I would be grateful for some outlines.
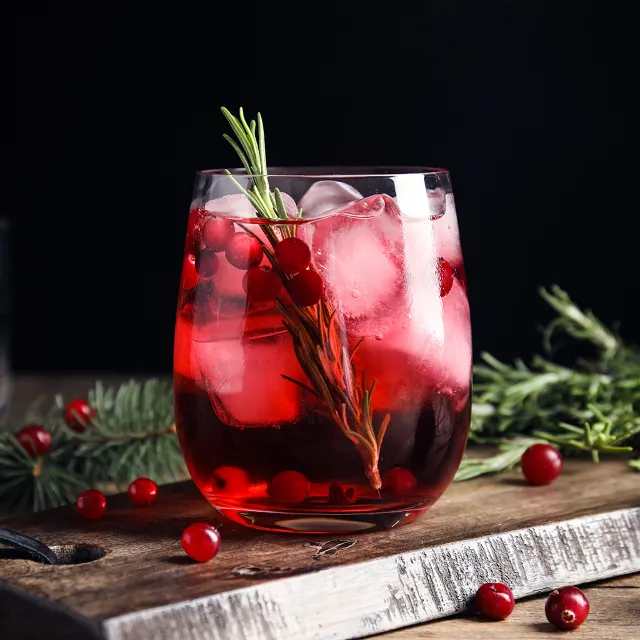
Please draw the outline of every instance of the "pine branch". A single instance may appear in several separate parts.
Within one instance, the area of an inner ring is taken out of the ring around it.
[[[98,382],[87,398],[97,415],[82,432],[77,432],[65,426],[62,416],[65,404],[63,398],[57,397],[52,409],[38,415],[32,408],[23,424],[35,422],[45,427],[53,436],[52,450],[45,456],[32,458],[11,432],[0,432],[0,503],[10,507],[28,507],[38,510],[70,503],[85,489],[106,484],[121,488],[137,477],[148,476],[161,483],[188,477],[175,431],[173,408],[173,396],[170,384],[154,379],[141,382],[132,380],[118,387],[106,387]]]

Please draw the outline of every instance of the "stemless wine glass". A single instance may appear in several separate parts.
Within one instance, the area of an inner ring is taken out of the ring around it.
[[[370,530],[410,522],[436,501],[450,483],[461,461],[470,423],[471,334],[465,275],[449,173],[440,169],[275,169],[267,176],[249,176],[245,172],[203,171],[197,177],[189,219],[176,322],[174,365],[176,421],[181,445],[192,479],[214,507],[234,521],[259,529],[319,533]],[[254,196],[268,200],[269,217],[260,217],[251,201]]]

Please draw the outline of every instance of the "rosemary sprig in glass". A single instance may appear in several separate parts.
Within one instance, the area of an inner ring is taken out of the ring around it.
[[[382,486],[378,466],[382,442],[390,420],[390,414],[385,415],[377,429],[373,425],[372,397],[376,383],[358,375],[353,362],[353,356],[361,341],[351,350],[348,345],[344,323],[339,310],[323,295],[319,302],[311,307],[304,307],[278,299],[276,303],[283,316],[283,324],[291,336],[296,356],[309,383],[283,376],[292,383],[300,386],[317,397],[323,405],[322,411],[339,426],[345,436],[353,442],[363,459],[366,475],[372,487],[378,491]],[[278,242],[296,234],[297,225],[287,214],[281,193],[277,188],[271,191],[267,174],[266,150],[263,121],[259,113],[256,121],[247,122],[241,107],[238,118],[222,107],[222,112],[231,126],[235,139],[228,135],[224,136],[237,153],[252,184],[248,190],[228,171],[230,178],[253,205],[259,217],[274,222],[261,225],[270,247],[244,225],[239,226],[260,241],[267,257],[287,290],[292,278],[280,269],[273,252]]]

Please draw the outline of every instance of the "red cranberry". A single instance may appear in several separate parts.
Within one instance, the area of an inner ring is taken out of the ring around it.
[[[561,589],[552,591],[548,597],[545,606],[545,613],[549,622],[557,628],[563,630],[575,629],[585,622],[590,610],[590,606],[588,600],[583,592],[575,586],[569,586]]]
[[[128,494],[131,501],[138,506],[147,506],[154,502],[158,494],[158,488],[155,482],[148,478],[142,477],[135,480],[129,485]]]
[[[542,485],[552,483],[561,473],[563,466],[563,458],[559,451],[553,446],[546,444],[534,444],[525,451],[520,461],[523,475],[531,483],[535,485]]]
[[[52,436],[45,428],[39,425],[28,425],[19,430],[15,435],[15,437],[29,455],[34,458],[47,455],[51,449],[52,443]]]
[[[284,471],[276,475],[271,481],[269,488],[269,495],[274,502],[286,505],[291,505],[298,504],[306,500],[309,490],[309,481],[303,474],[296,471]]]
[[[248,302],[253,303],[274,301],[280,292],[282,287],[282,282],[277,274],[269,267],[254,267],[248,270],[243,278],[243,287],[247,295]]]
[[[328,495],[330,503],[345,505],[353,504],[357,498],[357,493],[355,488],[351,486],[344,486],[337,483],[332,483],[329,488],[329,493]]]
[[[183,550],[189,557],[198,562],[206,562],[214,558],[219,552],[221,545],[221,537],[217,529],[208,523],[200,522],[189,525],[183,532],[181,538],[181,542]]]
[[[453,285],[454,274],[450,263],[443,258],[439,258],[438,268],[440,285],[440,296],[443,297],[449,293]]]
[[[312,306],[318,303],[322,296],[324,289],[324,284],[320,275],[314,271],[307,270],[301,272],[292,279],[289,286],[289,292],[294,303],[299,306]]]
[[[495,620],[502,620],[508,617],[513,611],[515,605],[515,601],[512,592],[509,587],[501,583],[485,583],[476,591],[475,602],[476,608],[479,613],[487,618]]]
[[[211,477],[211,492],[217,495],[234,496],[243,496],[246,492],[250,485],[250,481],[246,472],[242,468],[231,466],[222,466],[215,469]]]
[[[210,217],[202,229],[202,239],[205,245],[214,252],[219,252],[224,251],[229,241],[234,234],[234,225],[231,221],[220,218]]]
[[[225,255],[230,264],[239,269],[245,270],[259,265],[263,256],[263,247],[258,239],[248,234],[239,232],[241,233],[235,233],[227,243]]]
[[[196,262],[195,264],[198,275],[204,278],[209,278],[217,272],[219,268],[219,261],[218,257],[214,251],[205,249],[205,250],[200,251],[196,258]]]
[[[69,427],[79,432],[84,431],[89,422],[96,417],[96,413],[84,399],[74,399],[66,405],[64,415],[65,421]]]
[[[194,254],[186,254],[183,264],[182,277],[182,288],[185,290],[189,290],[194,289],[198,281],[198,276],[196,268],[196,259]]]
[[[408,495],[414,492],[417,486],[417,480],[413,473],[401,467],[396,467],[385,473],[382,479],[382,492],[391,496],[400,497]]]
[[[106,511],[107,503],[106,497],[99,491],[91,489],[83,492],[77,499],[76,504],[77,511],[84,519],[95,520],[100,519]]]
[[[201,224],[199,220],[202,211],[198,209],[193,209],[190,211],[189,224],[191,225],[188,230],[187,237],[186,250],[195,254],[198,251],[202,237],[202,233]]]
[[[311,253],[307,244],[302,240],[296,237],[289,237],[278,243],[275,248],[275,254],[278,262],[282,270],[289,274],[295,274],[304,270],[308,267],[311,261]]]

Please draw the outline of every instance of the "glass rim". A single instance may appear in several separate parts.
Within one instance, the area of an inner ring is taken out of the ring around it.
[[[391,165],[393,166],[319,166],[283,167],[270,167],[267,174],[255,174],[249,173],[243,168],[201,170],[196,173],[200,176],[227,176],[227,170],[233,176],[240,176],[250,178],[260,177],[277,178],[332,179],[381,178],[390,178],[407,175],[434,176],[449,176],[449,171],[443,168],[414,166]]]

